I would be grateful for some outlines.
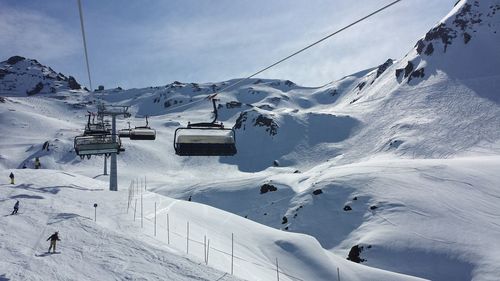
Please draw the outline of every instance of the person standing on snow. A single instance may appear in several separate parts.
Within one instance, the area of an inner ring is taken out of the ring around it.
[[[14,184],[14,174],[11,172],[9,176],[10,180],[11,180],[11,184]]]
[[[58,231],[55,232],[55,233],[50,236],[47,240],[47,241],[50,240],[50,246],[48,250],[48,253],[50,253],[50,250],[53,249],[53,253],[55,253],[56,249],[56,241],[60,241],[60,240],[58,236]]]
[[[41,165],[40,161],[38,157],[36,157],[35,160],[35,169],[39,169],[41,166]]]
[[[19,201],[16,201],[15,205],[14,206],[13,212],[10,214],[13,215],[18,213],[19,205]]]

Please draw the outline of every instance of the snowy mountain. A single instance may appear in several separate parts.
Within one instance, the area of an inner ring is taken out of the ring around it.
[[[71,76],[67,77],[61,73],[57,73],[49,67],[40,64],[37,60],[29,59],[19,56],[14,56],[4,61],[0,62],[0,94],[5,95],[29,96],[37,94],[44,94],[55,93],[62,90],[81,90],[81,85]]]
[[[6,214],[16,198],[27,207],[20,217],[3,217],[2,232],[24,233],[22,242],[2,234],[2,254],[14,262],[0,263],[3,278],[36,279],[35,272],[44,265],[52,268],[61,261],[57,257],[41,260],[34,255],[43,250],[40,235],[48,236],[56,228],[70,236],[74,243],[63,242],[62,256],[85,260],[86,279],[96,279],[102,273],[109,279],[171,279],[186,280],[200,278],[212,280],[228,271],[231,232],[238,243],[234,277],[250,280],[274,280],[277,258],[282,280],[336,280],[339,274],[345,280],[498,280],[500,259],[498,240],[500,233],[500,179],[498,175],[500,160],[500,2],[496,0],[480,1],[462,0],[438,23],[427,32],[404,58],[387,60],[379,65],[316,88],[303,87],[287,80],[251,79],[230,90],[219,91],[239,80],[209,83],[183,83],[177,81],[167,85],[140,89],[114,89],[91,93],[81,90],[69,90],[69,79],[29,59],[10,59],[2,63],[2,97],[0,105],[0,131],[5,132],[0,139],[0,168],[5,180],[12,170],[19,182],[1,187],[2,208]],[[73,151],[73,138],[82,132],[87,111],[95,111],[98,99],[110,104],[130,106],[132,118],[118,120],[119,128],[144,125],[144,116],[150,116],[149,124],[158,131],[155,142],[122,140],[126,151],[118,156],[119,192],[106,192],[107,176],[101,175],[103,157],[81,160]],[[176,157],[172,144],[175,129],[188,123],[211,121],[211,104],[204,98],[217,92],[219,120],[236,131],[238,154],[232,157]],[[36,85],[47,72],[56,91],[50,95],[26,95]],[[134,202],[142,202],[139,193],[144,197],[146,224],[143,228],[130,214],[141,209]],[[129,183],[147,177],[147,192],[129,194]],[[165,239],[167,212],[179,239],[170,245]],[[215,251],[205,271],[205,263],[204,236],[210,238]],[[161,238],[153,235],[154,202],[160,215]],[[103,207],[102,221],[91,223],[94,201]],[[73,279],[85,272],[66,261],[62,261]],[[191,252],[186,256],[186,224],[189,220],[192,233]],[[35,157],[40,157],[43,170],[31,170]],[[12,77],[29,77],[28,66],[37,78],[14,81]],[[43,271],[44,279],[55,279],[56,271]],[[100,267],[103,260],[109,261],[114,266]],[[170,270],[147,266],[164,264]],[[88,252],[95,248],[103,249],[96,254]],[[82,229],[86,231],[82,238],[77,235]],[[50,149],[42,149],[46,141]]]

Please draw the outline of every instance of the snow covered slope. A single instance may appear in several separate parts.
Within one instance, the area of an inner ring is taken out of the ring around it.
[[[40,157],[43,167],[107,181],[107,176],[101,175],[103,158],[79,159],[73,152],[73,137],[82,132],[87,111],[95,111],[97,98],[110,103],[131,106],[132,118],[117,121],[120,127],[144,125],[144,116],[151,116],[149,124],[157,130],[157,139],[151,142],[122,140],[126,150],[118,156],[120,190],[126,188],[131,180],[146,176],[149,187],[163,210],[173,202],[179,215],[227,242],[229,232],[215,231],[232,227],[222,224],[226,219],[240,232],[239,237],[254,248],[244,250],[245,258],[257,258],[272,266],[276,257],[282,260],[285,271],[309,280],[334,280],[337,267],[355,280],[371,280],[368,266],[433,280],[498,280],[500,251],[498,247],[500,209],[497,202],[500,195],[498,170],[500,150],[500,36],[500,2],[496,0],[474,1],[458,1],[448,15],[419,40],[416,45],[403,59],[387,61],[376,67],[362,71],[317,88],[301,87],[288,80],[252,79],[235,88],[218,92],[238,79],[214,83],[173,83],[163,86],[127,90],[115,89],[92,93],[77,91],[56,90],[56,94],[27,96],[24,81],[1,96],[0,103],[0,169],[31,167],[35,157]],[[211,104],[203,99],[214,92],[219,94],[219,120],[235,128],[238,153],[235,157],[180,157],[175,155],[172,145],[174,129],[189,122],[210,121]],[[235,270],[246,273],[238,277],[253,280],[273,279],[271,271],[251,277],[248,272],[258,272],[257,267]],[[352,248],[361,250],[362,267],[345,260]],[[18,170],[34,182],[33,170]],[[174,201],[161,195],[179,199],[192,198],[196,203]],[[247,218],[240,218],[198,203],[206,204]],[[375,271],[386,279],[399,277],[386,272]],[[309,250],[329,257],[327,263]],[[278,229],[273,230],[251,222],[247,219]],[[227,267],[208,263],[220,270],[227,271]],[[270,239],[258,239],[253,236],[264,235]],[[48,140],[49,150],[41,149]]]
[[[49,67],[44,66],[34,59],[29,59],[19,56],[14,56],[4,61],[0,62],[0,95],[17,95],[22,96],[39,94],[55,93],[58,91],[71,89],[72,90],[80,90],[81,88],[80,84],[71,76],[67,77],[61,73],[57,73]]]
[[[0,267],[4,278],[31,280],[192,280],[237,280],[232,277],[201,264],[204,256],[203,245],[197,244],[206,235],[210,240],[209,263],[212,267],[229,270],[231,253],[231,234],[235,237],[235,251],[234,274],[248,280],[272,280],[277,275],[273,266],[276,258],[280,261],[281,280],[333,280],[337,275],[337,267],[342,268],[342,276],[347,280],[366,280],[371,277],[380,280],[423,280],[372,268],[349,262],[322,249],[318,242],[310,236],[279,231],[226,212],[201,204],[176,200],[137,189],[133,200],[140,198],[140,207],[134,204],[137,214],[143,211],[146,222],[141,224],[132,217],[132,208],[127,209],[129,190],[118,192],[107,192],[103,182],[61,171],[47,170],[13,170],[18,180],[16,185],[1,184],[2,212],[9,213],[6,202],[22,201],[18,215],[4,215],[1,223],[2,242]],[[56,254],[47,254],[45,239],[55,231],[59,231],[61,238]],[[193,260],[180,256],[187,245],[184,234],[186,222],[190,223],[190,252]],[[158,235],[154,235],[154,207],[157,202],[157,215],[161,221],[158,225]],[[93,221],[93,203],[97,203],[97,222]],[[168,237],[166,225],[167,212],[170,219]],[[5,176],[7,171],[2,170],[1,174]]]

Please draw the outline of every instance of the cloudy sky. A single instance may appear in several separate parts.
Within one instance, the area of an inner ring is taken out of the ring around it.
[[[125,1],[121,0],[82,0],[93,86],[103,85],[107,88],[119,86],[126,88],[164,85],[176,80],[184,82],[214,82],[247,76],[392,1],[387,0],[154,0]],[[394,6],[284,63],[259,75],[258,77],[288,79],[305,86],[319,86],[352,73],[381,64],[388,58],[401,58],[414,46],[416,41],[450,11],[456,0],[404,0]],[[13,55],[19,55],[35,59],[59,72],[76,77],[78,81],[88,86],[81,36],[77,0],[1,0],[0,5],[0,60],[4,60]]]

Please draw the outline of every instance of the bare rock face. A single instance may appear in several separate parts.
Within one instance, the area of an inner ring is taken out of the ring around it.
[[[75,78],[71,76],[69,76],[68,80],[68,84],[69,88],[73,90],[80,89],[81,89],[81,85],[77,82]]]
[[[9,58],[6,62],[11,65],[13,65],[20,61],[26,60],[25,59],[25,58],[21,56],[13,56]]]
[[[264,194],[264,193],[276,191],[278,190],[274,185],[270,184],[263,184],[260,189],[260,194]]]
[[[52,68],[43,65],[34,59],[31,59],[16,55],[11,57],[4,61],[0,62],[0,91],[2,94],[16,96],[46,94],[52,94],[64,90],[80,90],[81,87],[74,77],[67,77],[60,73],[55,72]]]
[[[247,125],[251,125],[255,127],[264,127],[266,132],[268,132],[270,136],[275,136],[278,132],[278,124],[271,118],[258,113],[255,110],[242,112],[236,121],[234,128],[239,129],[245,130]],[[251,119],[251,115],[257,115],[249,121],[249,116]]]
[[[356,245],[352,247],[348,255],[347,260],[349,260],[356,263],[360,263],[366,261],[366,260],[360,257],[360,255],[364,248],[363,246]]]

